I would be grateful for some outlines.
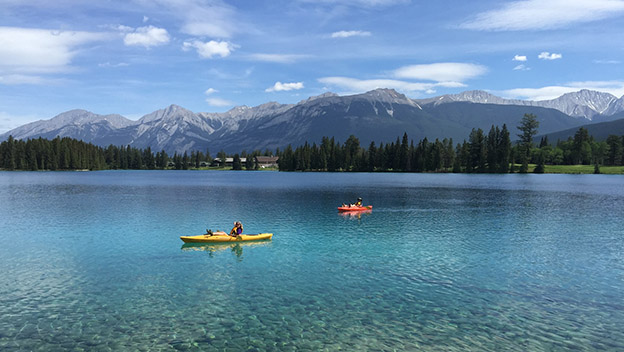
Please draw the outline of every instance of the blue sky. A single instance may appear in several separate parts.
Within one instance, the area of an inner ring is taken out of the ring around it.
[[[414,99],[478,89],[504,97],[537,100],[549,99],[584,88],[624,95],[624,0],[568,0],[476,1],[454,0],[422,1],[410,0],[291,0],[287,1],[153,0],[89,1],[79,0],[1,0],[0,5],[0,133],[32,121],[50,118],[64,111],[79,108],[101,114],[118,113],[133,119],[175,103],[196,112],[223,112],[237,105],[255,106],[270,101],[292,103],[329,91],[341,94],[358,93],[381,87],[395,89]]]

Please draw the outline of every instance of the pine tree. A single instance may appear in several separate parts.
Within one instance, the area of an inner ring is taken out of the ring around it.
[[[615,135],[609,135],[606,141],[608,148],[607,161],[607,165],[617,166],[622,165],[623,149],[622,138]]]
[[[27,150],[27,162],[28,168],[32,171],[37,171],[38,169],[37,154],[34,146],[29,140]]]
[[[367,171],[371,172],[375,171],[375,162],[377,159],[377,152],[376,148],[375,143],[376,142],[372,141],[369,146],[368,151],[368,164]]]
[[[498,158],[500,153],[499,154],[498,148],[500,137],[500,129],[496,126],[492,125],[490,130],[486,139],[487,168],[489,173],[493,173],[498,172],[500,167]]]
[[[506,124],[503,124],[502,130],[498,136],[497,149],[498,154],[497,157],[498,168],[497,172],[501,173],[505,173],[509,172],[510,168],[511,148],[511,144],[510,135],[508,130]]]
[[[447,139],[445,138],[442,143],[443,143],[443,150],[444,148],[443,157],[443,167],[446,171],[447,170],[454,168],[455,165],[456,155],[453,143],[453,139]]]
[[[239,154],[235,154],[233,158],[233,165],[232,169],[235,170],[242,170],[241,158],[240,158]]]
[[[2,143],[5,145],[2,152],[2,158],[3,162],[2,167],[7,170],[13,170],[16,168],[15,155],[15,147],[16,141],[11,134],[6,141]]]
[[[517,128],[522,133],[517,135],[520,137],[520,145],[522,146],[522,150],[527,159],[530,155],[530,151],[532,147],[533,143],[533,138],[537,133],[539,125],[539,122],[534,114],[524,114],[520,124]]]
[[[521,156],[522,163],[520,169],[519,168],[519,173],[528,173],[528,157],[523,154],[525,153],[522,153]]]
[[[186,151],[185,151],[183,156],[182,159],[182,169],[184,170],[188,170],[190,161],[190,159]]]
[[[468,170],[471,172],[477,172],[481,173],[485,171],[487,162],[486,160],[487,156],[486,153],[485,138],[483,132],[480,128],[476,129],[473,128],[469,138],[470,142],[470,162]]]
[[[405,171],[403,172],[409,171],[409,169],[408,165],[410,164],[409,159],[409,143],[408,136],[406,132],[405,131],[399,148],[399,152],[398,159],[399,163],[398,169],[401,171]]]
[[[246,159],[245,168],[248,170],[254,170],[258,168],[258,167],[255,162],[255,158],[258,154],[259,156],[259,152],[254,152],[250,155],[247,155]]]
[[[545,172],[545,160],[544,153],[540,150],[537,155],[537,164],[533,172],[536,173],[541,174]]]
[[[193,156],[193,153],[192,156],[194,161],[194,165],[196,169],[199,169],[200,167],[200,154],[199,152],[195,152]]]

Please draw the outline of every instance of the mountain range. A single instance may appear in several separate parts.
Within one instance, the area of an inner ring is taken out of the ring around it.
[[[425,99],[411,99],[391,89],[377,89],[363,94],[343,96],[327,93],[292,104],[268,103],[253,107],[239,106],[223,113],[196,113],[176,105],[150,113],[135,121],[116,114],[100,115],[84,110],[73,110],[62,113],[48,120],[41,120],[18,127],[0,136],[1,141],[11,135],[16,139],[70,137],[100,145],[129,145],[139,148],[151,147],[153,151],[165,150],[169,153],[196,150],[216,152],[222,149],[230,154],[234,152],[283,148],[289,144],[296,146],[305,142],[318,143],[323,136],[335,137],[337,141],[344,141],[352,134],[358,137],[363,147],[373,141],[387,143],[395,140],[406,132],[415,142],[421,139],[452,138],[456,143],[466,139],[473,128],[481,128],[487,133],[491,126],[506,124],[513,137],[517,133],[516,127],[525,113],[535,114],[540,122],[539,134],[548,134],[597,123],[608,123],[624,117],[624,97],[618,98],[608,93],[586,90],[565,94],[555,100],[531,101],[504,99],[483,91],[471,91]],[[624,131],[614,131],[613,134],[624,134]]]

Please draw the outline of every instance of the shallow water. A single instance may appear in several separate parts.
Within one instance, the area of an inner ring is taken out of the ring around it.
[[[420,350],[429,351],[624,350],[624,177],[597,175],[496,175],[146,171],[109,171],[105,172],[0,172],[0,351],[35,350],[48,351],[65,350]],[[242,220],[246,233],[273,232],[274,240],[254,243],[184,246],[178,236],[202,234],[207,228],[229,230],[234,220]],[[375,207],[370,214],[339,215],[335,207],[360,196]]]

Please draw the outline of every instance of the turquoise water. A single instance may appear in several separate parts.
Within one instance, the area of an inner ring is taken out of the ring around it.
[[[0,172],[0,351],[233,350],[310,350],[402,350],[449,351],[624,350],[624,177],[601,175],[495,175],[146,171],[114,171],[106,172]],[[274,232],[273,241],[239,244],[184,246],[178,236],[202,234],[207,228],[229,230],[234,220],[242,220],[246,233]],[[375,209],[369,214],[339,216],[335,207],[360,196]]]

